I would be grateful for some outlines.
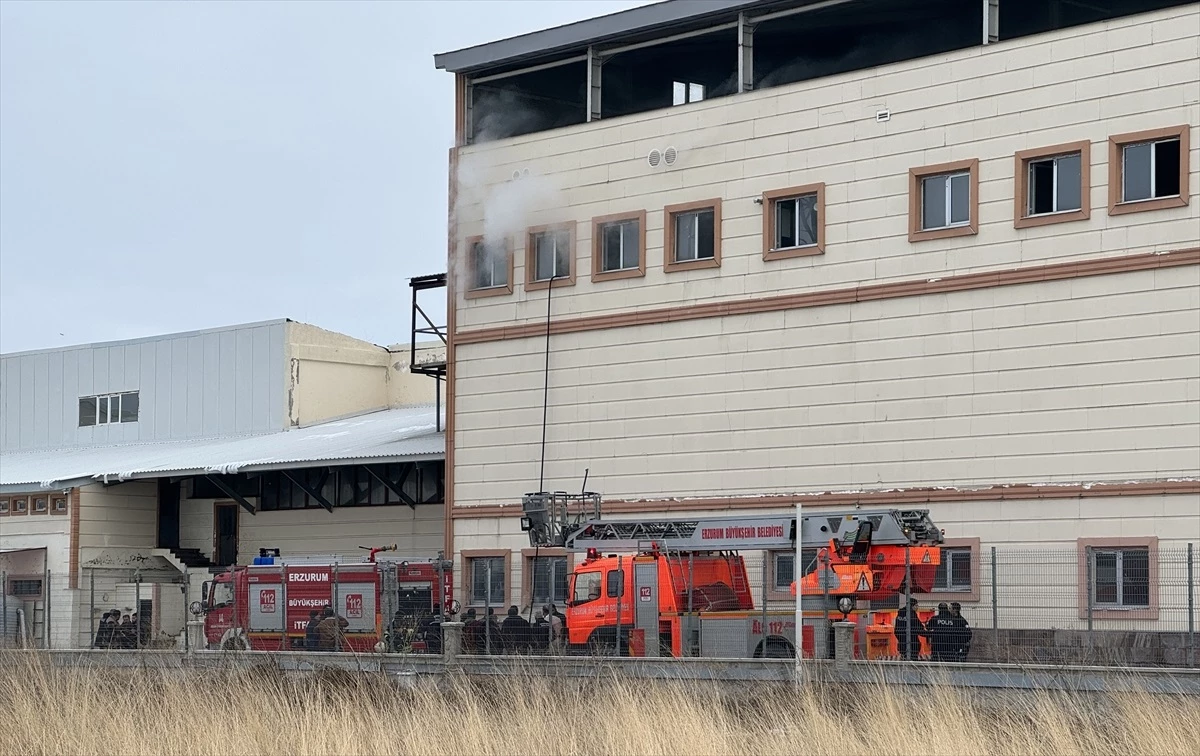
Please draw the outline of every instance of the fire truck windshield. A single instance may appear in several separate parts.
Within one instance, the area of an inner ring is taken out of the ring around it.
[[[601,593],[601,576],[600,572],[583,572],[576,575],[573,597],[573,604],[579,604],[600,598]]]
[[[211,609],[221,608],[233,604],[234,596],[233,586],[227,582],[218,582],[214,581],[211,588],[210,593]]]

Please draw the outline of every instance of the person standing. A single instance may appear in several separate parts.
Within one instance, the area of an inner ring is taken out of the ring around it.
[[[509,607],[507,616],[501,624],[501,629],[505,647],[509,652],[522,653],[528,653],[531,649],[531,625],[520,614],[519,608],[515,605]]]
[[[954,660],[960,662],[965,661],[972,643],[973,633],[966,619],[962,616],[960,603],[954,601],[950,606],[950,613],[955,625],[955,640],[953,656]]]
[[[344,631],[349,623],[346,619],[336,615],[331,606],[326,605],[323,611],[323,616],[317,627],[319,648],[323,651],[343,651]]]
[[[958,638],[957,625],[952,616],[948,604],[943,602],[938,604],[936,615],[928,621],[928,630],[932,655],[932,660],[940,662],[947,662],[955,660]]]
[[[319,649],[320,637],[318,628],[321,620],[319,614],[316,610],[310,610],[309,617],[305,630],[305,649],[308,651],[315,651]]]
[[[894,634],[896,638],[901,658],[907,660],[920,660],[920,637],[928,637],[928,631],[917,614],[917,599],[910,597],[907,606],[899,611],[896,617],[894,628]]]

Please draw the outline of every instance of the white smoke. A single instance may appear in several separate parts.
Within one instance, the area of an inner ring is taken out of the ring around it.
[[[457,191],[454,211],[459,239],[482,234],[489,255],[515,254],[524,247],[523,235],[530,226],[561,220],[548,212],[561,206],[553,181],[527,169],[511,169],[505,177],[489,167],[491,151],[485,147],[480,152],[464,154],[460,158],[457,174]],[[457,283],[461,286],[469,285],[469,250],[460,245],[455,267]]]

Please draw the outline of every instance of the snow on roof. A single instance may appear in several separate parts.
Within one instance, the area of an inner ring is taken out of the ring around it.
[[[193,474],[229,474],[245,471],[291,468],[330,462],[359,463],[444,458],[445,436],[436,430],[435,407],[423,406],[380,411],[291,430],[248,436],[90,447],[78,447],[7,454],[0,456],[0,491],[60,488],[92,482]]]

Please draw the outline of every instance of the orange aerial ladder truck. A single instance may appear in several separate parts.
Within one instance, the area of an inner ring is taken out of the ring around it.
[[[566,626],[570,646],[601,654],[724,657],[795,657],[799,646],[805,656],[825,656],[817,650],[827,643],[829,620],[857,615],[866,624],[859,602],[887,600],[906,590],[927,593],[932,587],[944,534],[930,520],[927,510],[879,510],[823,511],[802,515],[799,530],[794,514],[613,520],[601,519],[601,495],[593,493],[542,492],[524,496],[522,526],[534,548],[556,547],[586,554],[570,576]],[[756,607],[741,550],[796,551],[798,539],[803,553],[817,552],[806,566],[797,559],[801,604],[798,611]],[[796,626],[799,617],[803,626],[798,638]]]

